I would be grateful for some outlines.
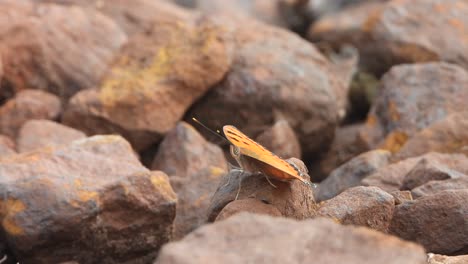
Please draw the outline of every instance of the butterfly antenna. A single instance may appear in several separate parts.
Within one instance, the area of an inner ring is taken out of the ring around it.
[[[225,141],[230,144],[230,142],[223,136],[219,130],[216,130],[216,132],[206,126],[198,120],[196,118],[192,117],[192,120],[203,127],[211,133],[216,135],[217,137],[221,138]]]

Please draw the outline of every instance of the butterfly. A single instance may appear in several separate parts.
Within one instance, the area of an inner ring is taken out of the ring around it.
[[[233,157],[239,164],[243,170],[254,173],[259,172],[265,175],[268,181],[274,186],[269,180],[270,177],[276,180],[283,181],[299,180],[308,186],[312,186],[312,184],[308,179],[309,177],[307,169],[302,161],[296,158],[292,158],[285,160],[279,157],[244,134],[235,127],[231,125],[224,125],[223,130],[224,134],[231,144],[230,149],[231,154]]]

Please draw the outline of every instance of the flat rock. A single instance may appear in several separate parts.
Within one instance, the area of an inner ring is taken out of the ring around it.
[[[396,153],[415,133],[448,116],[449,114],[467,110],[467,105],[463,103],[468,96],[468,71],[456,65],[444,63],[426,63],[424,64],[416,64],[395,66],[382,77],[379,93],[367,117],[366,128],[362,130],[360,137],[372,148],[378,146]]]
[[[285,30],[261,24],[254,21],[244,22],[234,22],[233,33],[235,43],[233,65],[223,81],[193,106],[187,117],[211,117],[203,121],[208,127],[219,128],[226,124],[232,124],[248,135],[253,136],[257,135],[273,124],[275,120],[285,119],[297,134],[303,153],[308,154],[322,152],[331,142],[340,111],[345,113],[345,100],[340,100],[337,95],[337,91],[342,89],[343,81],[336,76],[331,63],[311,44],[292,33]]]
[[[397,206],[390,227],[390,232],[406,240],[414,241],[424,246],[427,251],[439,254],[466,254],[468,247],[468,211],[468,188],[461,190],[451,190],[443,191],[411,201],[408,201]]]
[[[47,119],[52,120],[57,119],[61,112],[61,103],[59,98],[52,94],[37,90],[23,90],[17,94],[0,107],[0,133],[1,133],[15,139],[19,130],[26,121],[33,119]]]
[[[298,219],[303,219],[312,217],[315,213],[316,205],[313,196],[313,189],[298,180],[294,180],[290,182],[283,182],[270,179],[270,181],[277,187],[273,187],[268,181],[264,175],[260,174],[253,174],[238,170],[231,170],[221,181],[218,188],[212,197],[210,206],[208,213],[210,221],[214,221],[223,208],[232,201],[252,198],[275,207],[280,212],[282,216]]]
[[[390,152],[382,150],[376,150],[364,153],[352,159],[331,172],[329,176],[319,184],[318,188],[314,193],[317,201],[323,201],[331,198],[339,194],[348,188],[360,185],[362,179],[378,170],[380,168],[386,166],[389,162]]]
[[[429,253],[428,256],[428,264],[463,264],[468,263],[468,255],[450,256],[441,255],[437,254]]]
[[[270,204],[251,198],[246,198],[248,199],[236,200],[231,202],[226,205],[221,211],[216,218],[215,221],[220,221],[232,216],[238,213],[243,212],[248,212],[258,214],[262,214],[279,217],[282,216],[281,212],[277,208]]]
[[[329,217],[338,222],[344,224],[348,224],[366,226],[383,232],[387,232],[392,218],[395,206],[395,201],[392,195],[391,195],[377,187],[369,187],[359,186],[348,189],[332,199],[320,203],[317,212],[317,216]]]
[[[439,192],[447,190],[468,189],[468,175],[463,175],[462,177],[443,180],[438,180],[430,181],[426,183],[411,190],[412,196],[416,199],[423,196],[432,195]]]
[[[87,136],[82,132],[49,120],[29,120],[22,126],[18,134],[17,141],[17,146],[18,152],[25,152],[48,146],[48,147],[68,144],[75,140],[84,138]]]
[[[68,98],[81,89],[90,88],[97,84],[98,80],[106,70],[114,55],[127,40],[126,34],[109,18],[99,12],[75,6],[66,6],[36,1],[16,1],[9,0],[0,2],[1,21],[0,36],[3,40],[0,49],[3,66],[3,77],[5,81],[0,88],[0,97],[4,96],[4,92],[14,92],[31,88],[46,90],[55,94],[64,99]]]
[[[95,136],[76,141],[67,146],[44,148],[40,150],[6,157],[0,160],[0,191],[3,195],[0,200],[0,205],[3,209],[0,215],[1,221],[1,230],[6,239],[8,246],[20,263],[58,263],[72,260],[82,263],[90,263],[98,260],[103,263],[126,263],[130,260],[141,263],[149,263],[162,244],[169,241],[176,210],[177,198],[170,185],[168,177],[161,171],[150,171],[142,166],[129,143],[119,136]]]
[[[4,135],[0,135],[0,158],[6,156],[14,154],[16,154],[16,145],[14,141],[10,138],[9,137]]]
[[[297,137],[294,131],[286,120],[278,120],[274,125],[257,136],[256,141],[266,148],[280,157],[285,158],[289,158],[293,157],[301,159],[301,147]]]
[[[70,101],[62,119],[65,124],[79,129],[90,135],[97,134],[119,133],[131,142],[133,147],[138,150],[142,150],[161,140],[162,136],[173,128],[191,104],[205,93],[216,83],[220,81],[228,70],[230,65],[230,51],[229,44],[226,39],[228,32],[214,20],[203,17],[199,17],[189,20],[180,20],[176,19],[154,24],[150,30],[134,36],[122,50],[114,64],[105,75],[97,89],[83,91],[75,95]]]
[[[343,226],[322,218],[303,221],[297,221],[276,217],[242,213],[221,221],[199,228],[181,241],[165,245],[155,263],[159,264],[204,263],[303,263],[357,263],[361,264],[372,263],[403,263],[421,264],[425,263],[426,258],[423,248],[416,244],[363,227]]]

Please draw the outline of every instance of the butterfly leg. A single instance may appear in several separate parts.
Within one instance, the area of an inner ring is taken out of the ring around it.
[[[277,188],[277,186],[273,184],[270,180],[268,176],[265,176],[265,177],[268,182],[272,187]]]
[[[242,176],[239,180],[239,184],[237,193],[235,199],[236,200],[237,200],[241,190]]]

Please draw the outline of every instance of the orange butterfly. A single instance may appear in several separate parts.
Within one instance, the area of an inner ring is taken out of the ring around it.
[[[310,178],[307,169],[302,161],[296,158],[292,158],[285,160],[277,156],[244,134],[235,127],[230,125],[223,126],[223,131],[226,137],[232,145],[230,147],[231,154],[236,160],[242,168],[242,169],[253,173],[260,172],[267,176],[267,180],[269,181],[268,177],[282,181],[299,180],[307,185],[312,186],[311,182],[306,178]]]

